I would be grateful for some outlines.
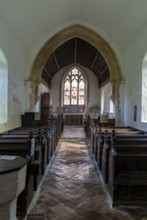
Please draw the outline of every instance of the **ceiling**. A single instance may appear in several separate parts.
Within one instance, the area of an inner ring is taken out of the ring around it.
[[[103,38],[103,36],[120,50],[124,51],[135,37],[138,35],[141,30],[147,26],[147,0],[73,0],[26,0],[22,1],[18,0],[0,0],[0,19],[25,49],[29,48],[39,39],[59,30],[72,24],[79,24],[84,25],[97,31]],[[48,59],[48,60],[43,71],[43,76],[48,83],[49,78],[52,78],[57,71],[64,67],[72,64],[73,63],[82,65],[92,70],[101,84],[106,75],[109,77],[108,69],[104,59],[99,52],[91,45],[81,39],[75,38],[65,43],[55,50]]]
[[[51,80],[57,72],[61,69],[69,66],[73,64],[78,64],[82,66],[86,67],[92,71],[96,76],[100,87],[101,86],[105,83],[105,82],[109,80],[109,76],[110,76],[107,64],[104,59],[100,52],[93,46],[84,40],[79,38],[74,38],[69,40],[56,49],[49,57],[46,63],[42,72],[42,78],[50,87],[51,83]]]
[[[111,40],[117,44],[120,48],[125,49],[132,40],[147,24],[147,0],[80,0],[26,0],[22,1],[18,0],[0,0],[0,18],[13,33],[23,46],[26,46],[34,40],[43,34],[47,33],[65,23],[74,21],[80,23],[84,22],[104,32],[109,36]]]

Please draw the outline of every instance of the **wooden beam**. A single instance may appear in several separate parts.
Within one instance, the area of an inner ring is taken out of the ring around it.
[[[75,38],[75,50],[74,63],[76,63],[77,55],[77,38]]]
[[[43,68],[48,75],[51,80],[52,78],[47,69],[45,67]]]
[[[107,66],[106,66],[99,76],[98,79],[99,81],[99,79],[102,75],[108,68]]]
[[[57,66],[58,70],[60,69],[56,56],[54,52],[53,51],[53,56],[55,60],[55,62]]]
[[[97,58],[99,54],[98,50],[97,53],[95,57],[91,66],[90,69],[92,69]]]

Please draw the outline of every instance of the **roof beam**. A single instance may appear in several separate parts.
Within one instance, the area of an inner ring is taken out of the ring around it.
[[[56,56],[54,52],[53,51],[53,56],[55,60],[55,62],[57,66],[58,70],[60,69]]]
[[[108,68],[107,66],[106,66],[99,76],[98,79],[99,81],[99,79],[102,75]]]
[[[99,54],[98,50],[96,55],[90,68],[91,70],[93,68],[94,64],[95,63],[97,58]]]
[[[74,63],[76,63],[77,57],[77,38],[75,38],[75,50]]]
[[[48,75],[50,79],[52,78],[47,69],[45,67],[43,68]]]
[[[41,78],[41,82],[46,85],[46,86],[50,88],[50,83],[46,82],[43,78]]]

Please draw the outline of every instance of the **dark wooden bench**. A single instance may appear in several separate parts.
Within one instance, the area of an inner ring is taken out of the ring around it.
[[[42,156],[41,144],[38,138],[38,136],[35,137],[33,136],[34,137],[35,147],[33,161],[31,164],[30,169],[29,168],[30,172],[28,172],[34,176],[34,181],[33,185],[34,187],[34,191],[36,191],[39,184],[42,178],[43,169]],[[4,134],[0,136],[0,140],[8,140],[6,139],[12,140],[13,143],[13,140],[17,139],[18,140],[24,139],[28,140],[28,138],[29,138],[27,134],[26,135],[24,134],[14,134],[10,133],[12,134]],[[16,150],[15,148],[14,151]],[[18,153],[19,155],[19,152]]]
[[[35,138],[35,148],[36,150],[35,155],[35,159],[37,159],[41,160],[42,166],[42,172],[41,170],[42,175],[43,175],[46,169],[47,165],[49,162],[49,146],[47,142],[47,138],[44,130],[38,132],[38,129],[34,129],[32,133],[33,133],[33,137]],[[27,138],[30,133],[30,131],[21,129],[22,130],[13,130],[6,134],[2,134],[0,137],[1,138],[15,138],[19,139],[23,138]],[[41,158],[38,157],[42,156],[41,157]]]
[[[100,132],[100,133],[97,140],[96,155],[97,153],[97,163],[99,170],[102,170],[102,156],[104,143],[108,138],[109,133],[108,132],[106,129],[104,132]]]
[[[42,145],[42,154],[44,158],[42,161],[47,160],[47,165],[48,164],[50,160],[54,153],[56,147],[59,140],[58,132],[58,128],[57,128],[56,124],[54,124],[50,123],[48,127],[47,125],[45,129],[40,129],[40,133]],[[25,134],[29,131],[24,128],[20,128],[15,130],[9,131],[9,133],[18,134]],[[33,127],[33,131],[32,129],[34,135],[38,134],[38,129],[34,128]],[[46,154],[47,159],[45,157]],[[45,169],[44,170],[45,172]]]
[[[136,140],[134,140],[134,143],[130,145],[131,144],[122,144],[115,146],[112,147],[110,151],[109,162],[109,168],[108,189],[112,198],[112,202],[113,206],[122,205],[147,205],[147,186],[146,181],[144,181],[145,176],[147,171],[147,142],[145,141],[139,142],[135,144]],[[127,174],[130,178],[126,181]],[[128,181],[131,177],[132,174],[132,181]],[[138,184],[142,181],[142,185]],[[135,175],[135,171],[136,173],[136,178]]]
[[[109,168],[108,169],[109,163],[109,157],[111,146],[112,144],[116,144],[117,147],[117,144],[123,143],[124,145],[126,144],[133,145],[135,143],[142,144],[142,141],[147,141],[147,136],[138,134],[136,135],[119,135],[114,138],[116,138],[114,142],[114,140],[112,140],[113,143],[110,143],[111,141],[106,141],[104,142],[102,150],[103,150],[102,155],[102,175],[105,182],[106,184],[108,181],[108,174],[109,176],[108,172]]]
[[[97,161],[98,158],[97,157],[98,146],[99,134],[98,128],[96,126],[95,131],[93,137],[94,141],[93,139],[93,151],[92,152],[94,156],[94,159]]]
[[[90,138],[90,149],[92,149],[92,154],[93,154],[96,161],[99,169],[102,170],[102,164],[103,150],[103,146],[106,138],[108,141],[109,139],[112,134],[112,129],[113,128],[107,128],[109,129],[103,128],[97,128],[91,127]],[[120,135],[124,136],[129,135],[138,135],[142,136],[143,134],[143,132],[142,131],[131,128],[125,127],[119,127],[114,129],[113,130],[114,131],[116,131],[115,136],[116,134],[116,133]],[[95,133],[94,131],[95,129]]]
[[[42,173],[43,175],[46,168],[46,167],[50,160],[53,155],[61,134],[61,120],[53,120],[47,125],[46,123],[46,129],[44,126],[40,126],[40,128],[29,126],[31,127],[21,127],[11,130],[0,135],[0,153],[3,155],[20,155],[27,159],[28,161],[28,165],[27,176],[26,185],[25,189],[18,198],[18,212],[25,214],[29,206],[32,199],[33,193],[34,187],[33,189],[34,183],[34,175],[35,177],[39,175],[40,175],[40,169],[36,169],[39,167],[39,159],[41,158],[43,169]],[[35,153],[32,157],[31,152],[31,148],[32,144],[30,138],[28,141],[28,137],[31,130],[33,132],[33,136],[35,139]],[[41,145],[42,152],[38,151],[38,147],[39,149]],[[35,188],[39,187],[37,183]]]

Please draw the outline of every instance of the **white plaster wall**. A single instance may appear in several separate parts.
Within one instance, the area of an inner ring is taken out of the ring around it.
[[[24,62],[24,51],[21,45],[20,44],[13,35],[11,31],[7,28],[1,20],[0,21],[0,47],[5,55],[6,58],[8,63],[8,122],[6,123],[0,124],[0,132],[1,132],[17,127],[21,125],[21,118],[20,116],[23,112],[25,108],[25,103],[24,82],[24,67],[25,69]]]
[[[55,74],[54,78],[53,76],[51,87],[50,94],[53,100],[53,113],[56,114],[57,112],[57,106],[58,108],[60,104],[61,94],[61,83],[64,72],[65,74],[66,69],[66,68],[62,70]],[[99,104],[99,93],[98,82],[96,76],[90,71],[86,68],[82,67],[80,67],[85,73],[87,76],[89,85],[88,94],[89,92],[88,102],[88,106],[90,106],[95,104]]]
[[[2,62],[0,60],[0,95],[1,93],[0,98],[0,122],[1,124],[7,122],[7,102],[8,104],[7,99],[7,89],[8,73],[7,63],[6,61]]]
[[[125,107],[125,95],[124,97],[125,93],[125,88],[126,90],[125,85],[125,80],[124,77],[120,85],[119,90],[119,102],[120,116],[120,126],[128,126],[128,122],[126,125],[124,121],[125,113],[125,109],[124,111]],[[115,105],[114,107],[114,112],[115,110]]]
[[[88,105],[89,107],[93,105],[100,105],[100,99],[99,101],[100,94],[99,92],[98,81],[96,77],[89,69],[85,68],[83,68],[87,74],[89,86],[89,97],[88,101],[89,99]]]
[[[38,93],[39,99],[35,106],[34,111],[37,112],[41,112],[41,94],[45,93],[49,93],[50,91],[48,87],[44,84],[42,82],[39,84],[39,88]]]
[[[125,83],[124,98],[125,96],[124,103],[124,119],[125,125],[128,125],[142,130],[147,131],[147,127],[146,123],[142,123],[141,120],[141,106],[142,76],[142,61],[147,50],[147,46],[146,42],[147,36],[147,27],[145,27],[136,37],[131,43],[130,45],[125,52],[124,60],[125,78]],[[137,119],[135,122],[133,119],[134,109],[134,105],[137,105]]]
[[[55,115],[57,114],[57,106],[58,108],[60,104],[61,94],[60,89],[62,77],[64,69],[56,73],[52,80],[51,85],[50,93],[50,97],[52,101],[53,111],[52,109],[53,115]]]
[[[143,122],[147,122],[147,62],[146,57],[144,61],[143,60],[142,69],[142,98],[143,96],[142,100],[141,107],[142,108],[141,119]]]
[[[110,113],[110,99],[112,92],[112,86],[110,82],[109,82],[103,86],[100,90],[100,101],[101,109],[101,113]],[[103,95],[103,100],[104,98],[103,103],[104,104],[102,107],[102,101],[101,103],[102,97]]]

